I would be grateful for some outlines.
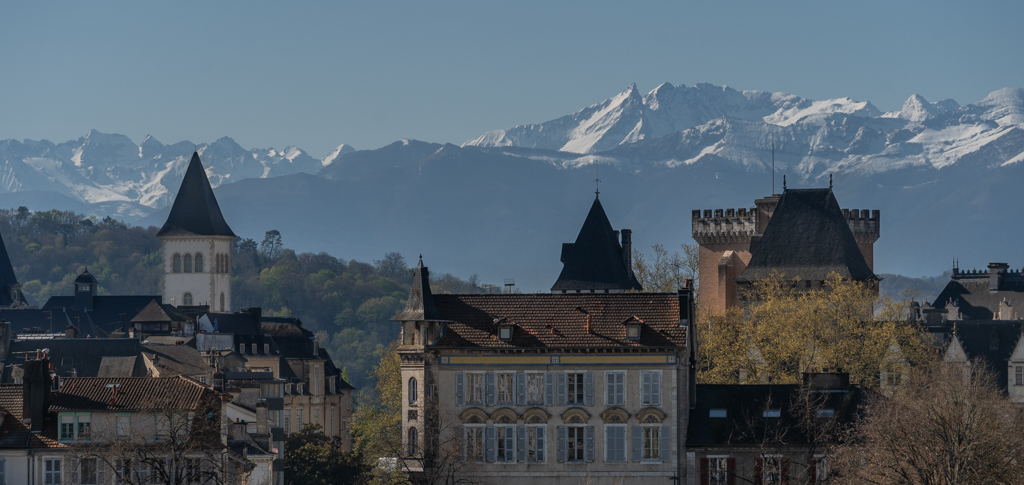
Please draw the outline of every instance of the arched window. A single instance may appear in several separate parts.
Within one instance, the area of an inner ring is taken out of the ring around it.
[[[172,258],[172,273],[180,273],[182,270],[182,259],[180,254],[174,254]]]
[[[417,380],[414,376],[409,379],[408,389],[409,397],[409,403],[412,404],[416,403],[418,400],[418,385]]]
[[[202,253],[196,253],[194,263],[196,273],[200,273],[204,272],[204,259]]]
[[[418,452],[418,430],[414,427],[410,427],[408,433],[408,440],[409,444],[408,447],[410,455],[416,455]]]
[[[183,258],[184,273],[192,273],[192,258],[191,254],[185,254]]]
[[[218,273],[222,273],[224,272],[223,267],[224,269],[224,255],[222,254],[217,254],[216,257],[216,266],[217,264],[216,271]]]
[[[220,311],[223,312],[225,311],[225,295],[222,291],[220,294]]]
[[[224,267],[223,272],[226,273],[230,273],[230,255],[225,253],[224,258]]]
[[[193,296],[191,293],[187,292],[185,293],[184,293],[182,301],[184,306],[192,306],[193,304]]]

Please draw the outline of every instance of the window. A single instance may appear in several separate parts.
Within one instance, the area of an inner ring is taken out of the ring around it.
[[[515,426],[496,426],[496,462],[515,462]]]
[[[286,413],[284,417],[284,433],[286,434],[290,434],[291,430],[290,423],[290,412],[286,412]]]
[[[709,485],[727,485],[728,471],[728,457],[708,457],[708,469]]]
[[[244,354],[245,352],[245,345],[243,344],[239,344],[239,354]]]
[[[513,373],[497,373],[497,404],[514,404],[514,398],[515,382]]]
[[[484,374],[480,373],[467,373],[466,376],[468,386],[467,399],[467,403],[479,404],[483,404],[483,386]]]
[[[126,414],[118,414],[115,417],[116,436],[121,437],[125,437],[130,435],[130,415]]]
[[[225,295],[222,291],[220,294],[220,311],[223,312],[225,311]]]
[[[565,429],[567,430],[566,452],[566,459],[571,462],[584,460],[584,450],[585,427],[581,426],[569,426]]]
[[[266,355],[270,355],[270,344],[266,343],[264,345],[264,354]],[[222,294],[222,302],[223,300],[223,292]]]
[[[182,259],[180,254],[174,254],[172,257],[172,273],[182,273]]]
[[[257,355],[258,352],[257,349],[258,348],[256,343],[252,343],[254,344],[251,344],[251,352],[253,355]]]
[[[91,414],[79,414],[76,416],[77,420],[77,439],[89,439],[91,434]]]
[[[1015,385],[1019,386],[1024,385],[1024,366],[1015,366]]]
[[[185,254],[183,257],[183,273],[192,273],[192,256],[189,254]]]
[[[193,304],[193,295],[190,293],[186,292],[183,296],[183,297],[182,301],[184,306],[192,306]]]
[[[643,426],[642,440],[643,460],[661,460],[659,446],[660,428],[657,426]]]
[[[609,462],[626,462],[626,429],[625,425],[607,425],[605,428],[605,452],[606,450],[605,460]]]
[[[321,422],[320,419],[320,408],[315,408],[314,411],[314,422],[319,424]]]
[[[200,273],[204,272],[204,259],[202,253],[196,253],[194,263],[196,273]]]
[[[530,426],[526,428],[527,432],[527,460],[530,462],[536,462],[540,463],[545,461],[545,438],[546,428],[543,426]]]
[[[500,326],[499,329],[499,340],[506,341],[510,341],[512,337],[513,332],[512,327],[508,326]]]
[[[828,457],[823,455],[815,455],[813,462],[814,469],[813,484],[823,484],[828,483],[830,476],[830,461]]]
[[[466,459],[469,461],[484,461],[483,426],[476,425],[476,426],[464,426],[465,440],[465,445]]]
[[[296,412],[296,426],[299,431],[303,426],[303,410],[301,409],[297,409]]]
[[[645,371],[641,373],[641,381],[642,385],[641,394],[641,404],[645,406],[660,406],[660,395],[661,371]]]
[[[75,420],[73,415],[61,415],[60,421],[60,440],[72,440],[75,438],[74,433],[74,422]]]
[[[709,418],[727,418],[727,409],[709,409]]]
[[[761,459],[761,476],[763,485],[782,485],[782,458],[779,456],[763,456]]]
[[[79,483],[83,485],[95,485],[99,483],[98,476],[98,463],[96,458],[84,458],[79,461],[79,467],[78,471],[79,477]]]
[[[415,427],[411,427],[408,431],[408,450],[410,455],[416,455],[418,452],[418,432]]]
[[[625,405],[625,372],[606,372],[606,404],[612,406],[620,406]]]
[[[567,402],[570,404],[584,404],[585,391],[584,374],[582,373],[566,373],[567,391]]]
[[[816,416],[819,418],[831,418],[835,415],[834,409],[827,408],[821,409],[816,410]]]
[[[329,426],[327,436],[333,436],[335,428],[335,410],[332,406],[329,410]]]
[[[417,379],[414,377],[410,377],[408,385],[408,391],[409,403],[413,404],[417,403],[418,399]]]
[[[639,340],[641,333],[641,329],[639,325],[627,325],[627,339],[632,340]]]
[[[44,460],[44,485],[62,485],[61,474],[61,459],[57,458],[49,458]]]
[[[767,409],[763,411],[763,417],[768,418],[779,418],[781,415],[781,410],[779,409]]]
[[[544,374],[538,373],[530,373],[526,375],[527,377],[527,404],[544,404],[544,399],[543,393],[544,387]]]

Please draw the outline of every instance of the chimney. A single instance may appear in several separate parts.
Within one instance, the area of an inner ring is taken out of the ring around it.
[[[994,292],[999,291],[1002,276],[1006,273],[1009,267],[1008,263],[997,263],[993,262],[988,264],[989,276],[989,291]]]
[[[268,404],[265,399],[260,399],[256,405],[256,433],[259,435],[264,435],[269,433],[269,421]]]
[[[631,261],[631,229],[622,229],[620,233],[621,235],[621,244],[623,257],[623,261],[626,267],[628,275],[633,276]]]
[[[692,279],[685,279],[682,287],[678,291],[679,304],[680,312],[678,326],[683,327],[687,326],[694,320],[694,292]]]
[[[69,324],[66,328],[65,331],[65,337],[68,338],[77,338],[79,334],[78,329],[78,328],[74,326]]]
[[[25,362],[23,386],[23,417],[26,425],[30,427],[31,432],[36,433],[44,431],[45,419],[52,397],[52,380],[49,370],[49,360],[47,355],[40,358]]]
[[[240,310],[244,313],[248,313],[254,315],[258,324],[262,324],[262,311],[261,307],[252,306],[254,307],[250,307]]]
[[[587,334],[591,334],[593,333],[592,328],[592,315],[588,314],[586,316],[586,330]]]

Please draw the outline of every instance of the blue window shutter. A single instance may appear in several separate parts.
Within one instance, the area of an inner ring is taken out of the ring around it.
[[[606,382],[605,405],[616,405],[615,394],[615,386],[614,384],[616,381],[615,373],[609,372],[605,372]]]
[[[563,463],[566,461],[567,449],[567,428],[564,426],[559,426],[557,429],[557,437],[558,457],[557,459],[559,463]]]
[[[460,461],[467,461],[467,438],[466,436],[468,431],[465,426],[463,426],[461,438],[459,442],[459,446],[460,450],[459,451]]]
[[[557,405],[562,406],[567,405],[567,381],[566,374],[563,372],[557,374]]]
[[[584,458],[586,462],[593,462],[595,459],[595,449],[594,442],[595,438],[594,433],[594,426],[588,426],[584,428],[585,453]]]
[[[544,404],[547,406],[553,406],[555,403],[554,380],[555,381],[554,373],[550,372],[546,372],[544,376],[545,389],[544,390]]]
[[[528,453],[527,441],[528,435],[527,428],[524,426],[519,426],[517,429],[517,439],[518,461],[522,463],[527,461]]]
[[[515,455],[516,443],[515,438],[516,428],[513,426],[507,426],[505,429],[505,447],[506,453],[503,461],[515,463],[516,459]]]
[[[496,384],[496,378],[495,373],[491,372],[485,373],[485,404],[488,406],[495,406],[496,394],[495,390]]]
[[[618,379],[616,389],[616,401],[618,405],[626,405],[625,385],[626,373],[618,373]]]
[[[516,404],[521,405],[527,405],[527,376],[525,372],[521,372],[516,374],[516,393],[517,395]]]
[[[641,393],[642,405],[650,405],[652,402],[652,372],[642,372],[642,386]]]
[[[632,439],[633,457],[633,461],[641,461],[643,457],[643,445],[642,426],[632,426]]]
[[[536,461],[541,462],[545,462],[546,438],[546,427],[536,427]]]
[[[670,452],[671,454],[671,430],[670,426],[662,426],[659,435],[659,457],[661,461],[666,462],[671,461]]]
[[[584,404],[587,406],[594,406],[594,374],[591,372],[586,372],[584,380]]]
[[[660,390],[661,378],[661,374],[657,372],[651,372],[652,388],[652,392],[651,401],[653,406],[661,406],[661,395]]]
[[[492,462],[496,461],[496,428],[493,426],[487,426],[485,429],[485,460],[488,462]]]
[[[461,372],[455,374],[456,384],[455,382],[456,392],[456,406],[465,406],[465,395],[464,391],[465,383],[465,374]]]

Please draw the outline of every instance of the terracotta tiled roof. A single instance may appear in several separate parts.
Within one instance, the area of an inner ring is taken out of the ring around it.
[[[28,426],[23,423],[23,386],[19,384],[0,384],[0,412],[4,413],[2,427],[0,427],[0,449],[21,448],[46,448],[65,447],[56,440],[57,428],[56,420],[51,415],[42,433],[31,434]]]
[[[684,347],[686,343],[686,327],[679,327],[680,313],[679,295],[669,293],[632,293],[596,294],[528,294],[434,295],[439,313],[449,322],[446,335],[434,347],[476,347],[499,348],[532,347],[567,348],[592,347]],[[623,322],[634,317],[643,321],[640,340],[628,340]],[[513,339],[507,342],[498,340],[496,319],[502,324],[508,323],[514,325]],[[587,324],[589,315],[590,329]]]
[[[200,407],[204,399],[212,390],[191,379],[179,376],[164,378],[135,377],[131,378],[67,378],[55,396],[50,407],[50,411],[111,411],[181,409],[196,409]]]

